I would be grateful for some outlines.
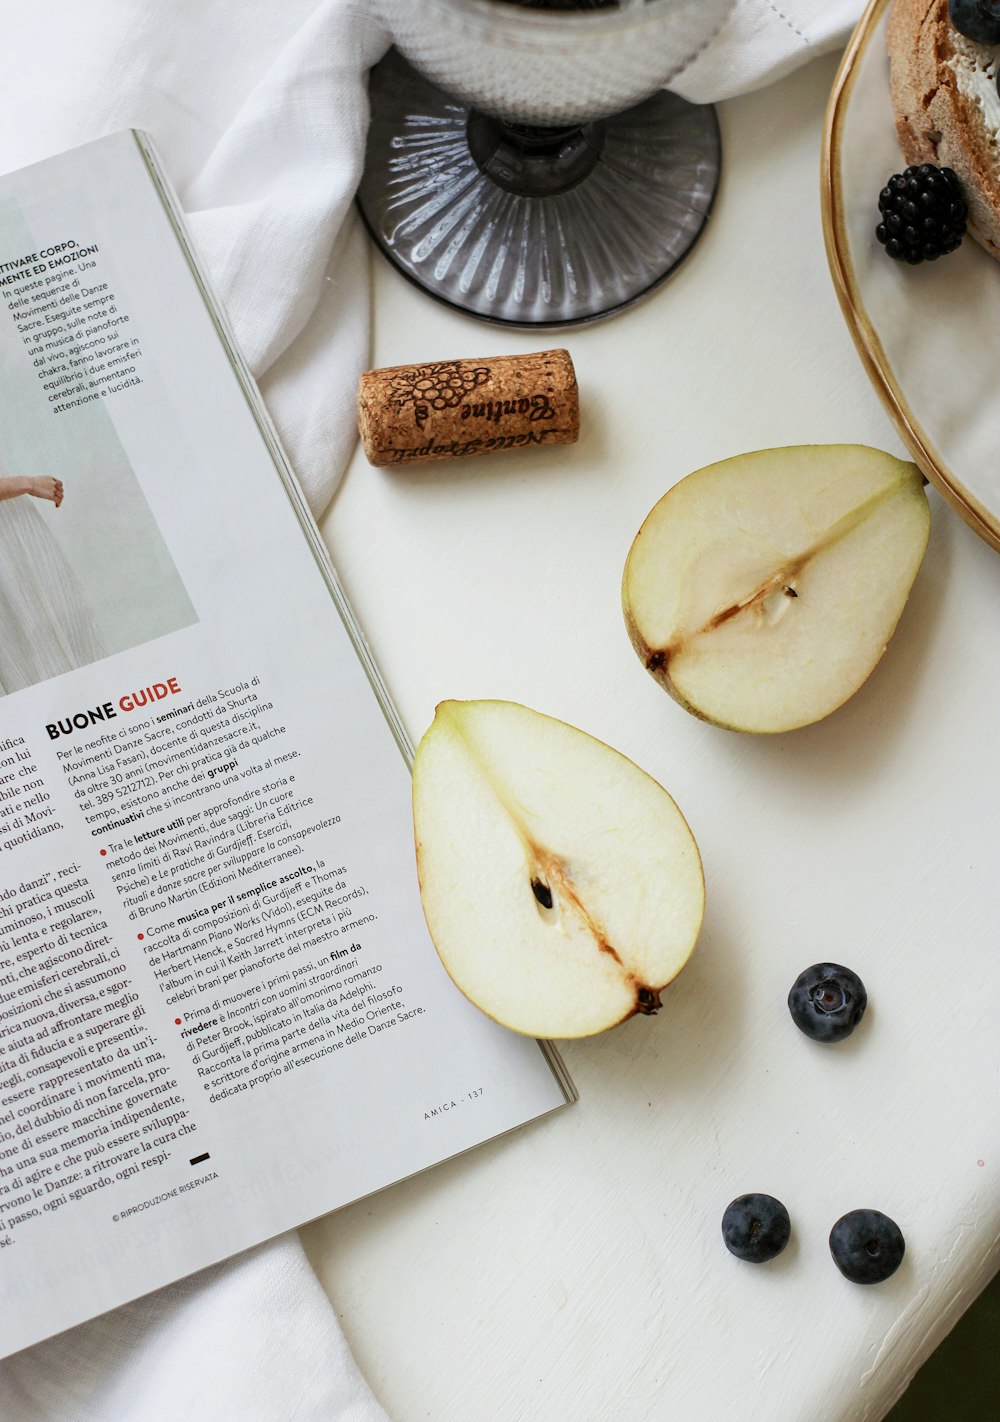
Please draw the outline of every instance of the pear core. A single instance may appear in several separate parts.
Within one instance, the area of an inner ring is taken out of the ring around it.
[[[602,1031],[637,1013],[653,1013],[661,1006],[660,992],[680,971],[695,945],[704,911],[704,883],[698,849],[684,818],[666,791],[624,756],[577,729],[512,702],[442,702],[414,760],[413,798],[418,877],[427,927],[444,966],[464,995],[495,1020],[526,1035],[548,1038],[582,1037]]]
[[[658,501],[635,537],[624,569],[622,597],[626,625],[635,650],[651,675],[688,711],[723,727],[754,732],[777,732],[811,724],[835,710],[863,684],[880,659],[900,617],[929,540],[930,514],[918,467],[863,445],[816,445],[765,450],[734,457],[688,475]]]

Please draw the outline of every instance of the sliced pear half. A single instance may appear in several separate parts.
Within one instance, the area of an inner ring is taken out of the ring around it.
[[[638,1012],[653,1013],[660,1005],[659,993],[681,970],[695,945],[704,912],[704,882],[698,849],[684,818],[667,792],[626,757],[582,731],[520,705],[501,701],[443,701],[417,750],[413,770],[414,827],[421,898],[430,934],[447,971],[464,995],[497,1022],[524,1034],[546,1038],[579,1038],[604,1031]]]
[[[631,641],[647,669],[689,712],[724,727],[753,732],[780,732],[818,721],[843,703],[862,685],[880,659],[900,617],[928,542],[930,514],[918,467],[875,449],[854,445],[819,445],[762,450],[726,460],[688,475],[654,506],[635,538],[623,574],[623,608]]]

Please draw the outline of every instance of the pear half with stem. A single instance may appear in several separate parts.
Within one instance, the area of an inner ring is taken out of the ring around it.
[[[515,1031],[542,1038],[576,1038],[602,1032],[635,1014],[656,1012],[662,990],[684,966],[696,942],[704,911],[704,883],[699,852],[686,822],[668,792],[623,755],[576,728],[515,703],[484,701],[443,701],[418,747],[413,765],[413,809],[419,886],[429,932],[445,968],[461,991],[488,1016]]]
[[[741,455],[701,469],[681,481],[654,506],[633,542],[625,567],[622,594],[626,624],[635,650],[651,674],[690,712],[719,726],[751,732],[780,732],[816,722],[846,701],[863,683],[879,661],[899,619],[927,546],[931,516],[918,467],[875,449],[854,445],[818,445],[771,449]]]

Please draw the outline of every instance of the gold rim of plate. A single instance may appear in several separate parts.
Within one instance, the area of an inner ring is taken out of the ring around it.
[[[989,511],[963,486],[935,447],[905,397],[873,323],[868,315],[852,261],[844,218],[844,178],[842,170],[842,138],[851,98],[861,61],[870,43],[884,43],[881,24],[892,0],[870,0],[852,35],[839,67],[827,107],[823,138],[821,181],[822,222],[828,261],[840,306],[867,373],[916,464],[958,514],[992,547],[1000,552],[1000,518]]]

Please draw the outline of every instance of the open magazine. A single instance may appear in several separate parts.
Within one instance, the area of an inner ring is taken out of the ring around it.
[[[406,741],[255,390],[200,276],[175,204],[144,137],[125,131],[0,179],[0,1355],[7,1354],[424,1168],[566,1103],[574,1092],[555,1052],[492,1024],[460,995],[441,968],[423,922],[415,875]]]

